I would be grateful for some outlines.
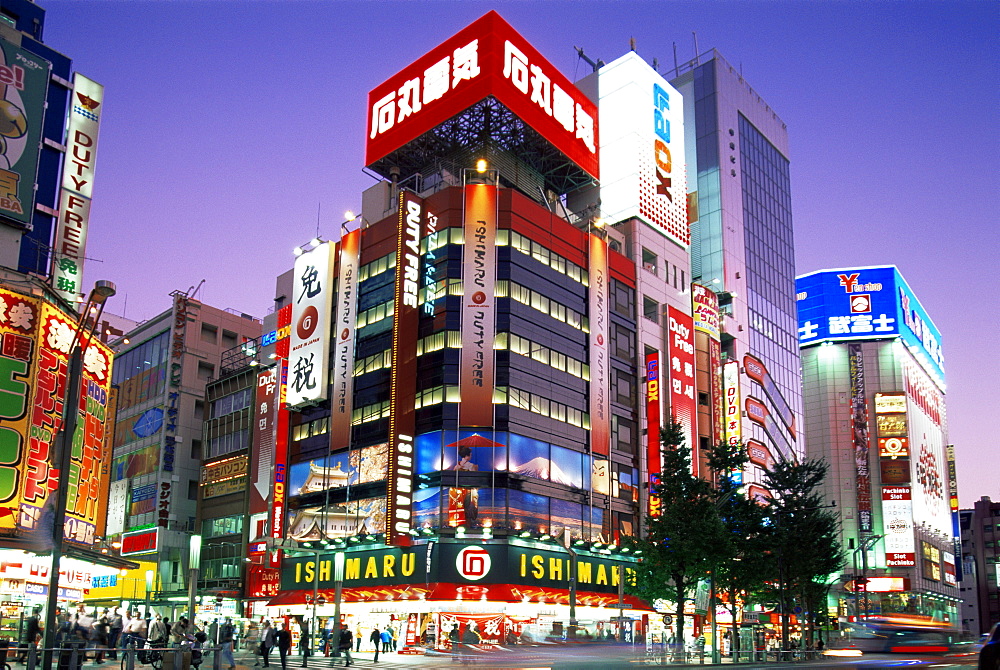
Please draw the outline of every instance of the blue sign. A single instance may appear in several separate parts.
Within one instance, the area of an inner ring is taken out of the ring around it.
[[[944,387],[944,363],[940,334],[894,265],[821,271],[797,277],[796,284],[799,343],[804,346],[827,341],[899,338],[940,386]]]
[[[164,414],[163,409],[157,407],[148,410],[141,415],[135,422],[132,429],[135,435],[141,438],[148,437],[153,435],[160,431],[164,422]]]

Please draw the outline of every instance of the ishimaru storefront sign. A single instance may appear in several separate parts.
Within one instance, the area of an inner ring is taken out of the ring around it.
[[[345,551],[343,587],[395,586],[407,584],[444,583],[474,585],[488,585],[499,584],[530,587],[569,588],[573,565],[570,555],[564,550],[537,549],[529,546],[501,544],[429,543],[410,547],[382,547],[375,549]],[[636,573],[633,559],[593,555],[580,551],[577,560],[577,587],[582,591],[617,594],[622,577],[629,583],[634,583]],[[318,588],[326,589],[335,587],[335,551],[316,557],[285,558],[280,581],[282,591],[311,589],[318,578]]]

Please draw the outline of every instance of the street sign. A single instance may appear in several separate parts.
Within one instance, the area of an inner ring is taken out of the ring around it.
[[[633,608],[633,604],[623,603],[617,603],[610,605],[611,608],[618,609],[629,609]]]
[[[743,612],[743,617],[742,622],[745,624],[755,624],[759,623],[759,612]]]
[[[673,618],[672,616],[668,614],[669,615],[663,615],[663,622],[665,625],[669,625],[673,623]]]

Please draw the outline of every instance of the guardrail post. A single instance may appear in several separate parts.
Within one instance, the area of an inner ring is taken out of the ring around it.
[[[134,670],[135,666],[135,658],[136,650],[135,645],[133,640],[130,640],[125,650],[126,660],[126,670]]]
[[[28,647],[26,658],[26,670],[34,670],[37,663],[37,645],[35,642],[31,642]]]

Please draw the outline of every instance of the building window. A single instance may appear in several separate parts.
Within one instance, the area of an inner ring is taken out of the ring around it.
[[[198,498],[199,480],[189,480],[188,493],[188,500],[197,500]]]
[[[647,319],[656,323],[659,323],[659,303],[648,296],[643,296],[643,316]]]
[[[199,360],[198,365],[198,379],[202,381],[210,381],[214,375],[214,365]]]
[[[201,341],[212,344],[216,344],[218,336],[218,327],[207,323],[201,323]]]
[[[226,350],[233,348],[237,345],[237,333],[229,331],[224,329],[222,332],[222,348]]]
[[[244,517],[243,515],[234,515],[230,516],[203,520],[202,527],[202,534],[204,538],[217,537],[227,535],[234,535],[242,533]]]
[[[218,418],[242,410],[251,406],[254,400],[254,388],[247,388],[225,396],[223,396],[211,403],[211,418]]]
[[[202,460],[202,441],[198,439],[191,440],[191,458],[194,460]]]
[[[642,250],[642,265],[645,270],[656,275],[658,274],[658,259],[656,254],[643,247]]]

